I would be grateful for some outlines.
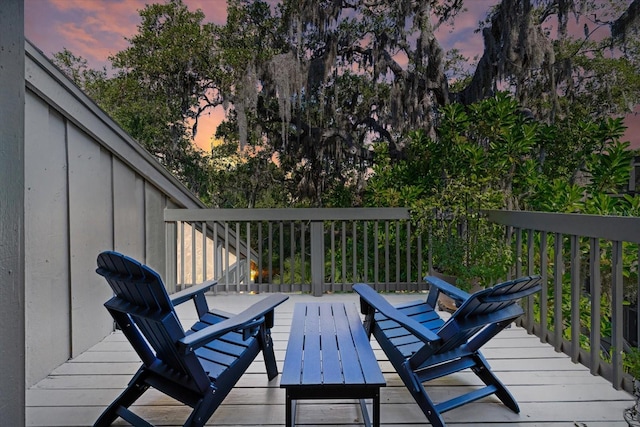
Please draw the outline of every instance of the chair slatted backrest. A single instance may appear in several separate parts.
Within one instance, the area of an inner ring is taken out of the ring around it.
[[[161,278],[155,271],[133,259],[116,252],[107,251],[99,255],[97,273],[105,277],[115,294],[105,305],[147,367],[173,381],[180,377],[181,384],[200,392],[210,386],[210,381],[194,353],[181,354],[176,343],[186,335],[167,293]]]
[[[537,276],[528,276],[505,282],[475,293],[459,307],[436,333],[443,339],[444,345],[438,349],[437,353],[443,353],[460,347],[486,327],[499,322],[512,321],[524,313],[523,309],[517,304],[518,300],[538,292],[541,288],[541,278]]]

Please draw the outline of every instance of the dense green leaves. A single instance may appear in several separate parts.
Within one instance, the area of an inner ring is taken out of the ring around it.
[[[619,141],[624,129],[619,119],[579,122],[576,127],[562,121],[557,125],[544,125],[531,120],[509,94],[498,95],[467,107],[457,104],[447,105],[440,110],[438,131],[433,139],[421,131],[411,133],[404,160],[392,162],[384,154],[384,146],[378,147],[373,176],[369,179],[365,200],[370,206],[412,206],[412,216],[421,229],[432,232],[434,245],[434,266],[458,277],[460,285],[470,286],[473,279],[488,283],[504,274],[511,256],[504,233],[484,220],[481,211],[487,209],[514,209],[611,215],[637,214],[640,197],[626,195],[632,156],[628,143]]]

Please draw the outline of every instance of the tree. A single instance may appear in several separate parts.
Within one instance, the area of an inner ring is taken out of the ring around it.
[[[109,110],[121,124],[153,154],[160,158],[164,165],[179,176],[191,188],[198,193],[202,193],[202,160],[191,141],[197,130],[198,118],[206,109],[216,105],[216,93],[211,75],[215,72],[213,57],[213,25],[203,23],[204,15],[200,10],[191,13],[181,0],[172,0],[164,4],[150,4],[140,11],[142,21],[138,27],[138,33],[129,40],[129,47],[109,58],[117,74],[111,81],[111,91],[108,97]]]
[[[164,165],[205,201],[210,197],[207,186],[209,165],[206,156],[191,143],[197,131],[198,119],[203,112],[221,102],[218,96],[211,76],[215,74],[213,55],[213,24],[203,24],[204,15],[200,10],[191,13],[181,0],[171,0],[166,3],[148,5],[140,11],[142,21],[138,27],[138,33],[128,40],[130,46],[109,58],[115,75],[108,77],[106,70],[96,71],[89,69],[85,59],[65,50],[55,55],[54,61],[69,76],[133,137],[137,140]]]
[[[494,8],[480,28],[485,48],[469,84],[452,94],[451,99],[466,104],[475,102],[495,93],[498,87],[513,92],[522,106],[528,108],[537,119],[552,123],[558,118],[600,118],[630,112],[639,101],[640,87],[637,38],[622,37],[616,33],[635,34],[638,29],[636,16],[639,2],[597,2],[589,0],[504,0]],[[570,16],[580,23],[581,32],[569,31]],[[602,35],[608,28],[612,29],[609,35]]]
[[[118,73],[101,90],[101,105],[194,189],[199,178],[186,176],[184,165],[195,165],[199,158],[190,143],[201,113],[212,106],[224,104],[228,122],[220,128],[220,135],[237,140],[241,152],[262,152],[266,158],[277,158],[285,180],[289,203],[320,205],[357,202],[374,159],[373,144],[383,142],[392,163],[405,159],[409,133],[420,128],[430,137],[436,138],[443,107],[455,103],[467,106],[497,94],[499,89],[511,92],[524,115],[542,124],[581,123],[626,113],[637,104],[640,93],[640,45],[636,38],[638,1],[598,2],[591,0],[503,0],[487,14],[479,29],[484,41],[484,52],[475,67],[461,67],[466,60],[456,49],[446,52],[436,37],[439,28],[453,26],[464,5],[464,0],[283,0],[277,3],[260,0],[228,0],[228,20],[222,27],[203,23],[202,11],[191,12],[178,0],[170,0],[167,4],[146,6],[141,12],[142,21],[137,35],[129,39],[130,46],[110,59]],[[541,167],[550,167],[549,153],[562,151],[577,154],[593,148],[568,137],[557,143],[550,138],[538,150]],[[571,31],[570,17],[586,25],[580,34]],[[576,163],[568,176],[578,177],[581,165]],[[494,142],[496,152],[506,148]],[[357,193],[344,198],[346,189]]]
[[[76,56],[68,49],[64,47],[63,51],[54,54],[53,61],[72,81],[90,97],[95,100],[102,99],[108,81],[106,68],[99,70],[94,70],[89,67],[86,59],[80,56]]]
[[[442,25],[452,25],[465,3],[461,0],[300,1],[284,0],[272,13],[267,4],[261,1],[231,0],[232,11],[223,42],[233,58],[243,58],[227,86],[236,90],[228,100],[240,99],[236,106],[239,129],[255,129],[255,133],[240,131],[240,140],[264,138],[301,183],[295,194],[306,196],[315,205],[322,205],[322,195],[349,177],[363,176],[372,163],[372,142],[385,141],[391,159],[403,159],[408,132],[421,128],[434,137],[440,108],[453,102],[468,105],[496,94],[498,88],[509,90],[527,114],[544,123],[566,120],[596,119],[626,113],[638,102],[640,85],[637,43],[634,38],[615,35],[594,40],[595,30],[611,27],[621,34],[632,34],[637,27],[635,16],[637,2],[625,3],[628,9],[586,0],[504,0],[489,12],[480,29],[485,43],[485,50],[474,71],[462,70],[462,76],[451,71],[463,60],[458,51],[446,52],[436,38],[436,32]],[[571,15],[588,23],[580,36],[570,32],[568,22]],[[361,188],[360,178],[351,178],[354,188]]]
[[[210,186],[216,190],[211,192],[211,203],[212,207],[229,208],[272,208],[289,206],[288,192],[286,186],[288,181],[282,168],[278,167],[271,157],[271,153],[262,146],[247,146],[241,151],[238,147],[238,138],[237,129],[230,129],[230,123],[224,123],[219,127],[216,136],[223,141],[213,146],[211,157],[211,171],[209,175]]]
[[[503,92],[468,106],[453,104],[441,108],[436,138],[432,138],[422,131],[411,132],[404,161],[391,162],[386,155],[386,146],[378,144],[376,164],[365,193],[366,206],[407,206],[412,208],[412,220],[432,237],[432,261],[441,272],[457,276],[459,285],[469,286],[477,279],[486,284],[505,275],[510,255],[503,228],[488,222],[480,212],[487,209],[520,209],[605,215],[639,215],[640,197],[626,194],[633,154],[627,142],[620,142],[625,129],[620,119],[595,120],[567,126],[564,122],[556,124],[540,124],[523,115],[515,98]],[[581,150],[548,150],[544,159],[538,154],[552,138],[562,148],[568,139],[574,139]],[[576,167],[582,173],[579,180],[574,173]],[[637,246],[631,255],[637,258]]]

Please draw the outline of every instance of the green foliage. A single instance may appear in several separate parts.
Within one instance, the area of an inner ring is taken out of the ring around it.
[[[204,14],[199,10],[193,13],[179,0],[172,0],[164,4],[148,5],[140,11],[141,21],[138,27],[138,33],[129,39],[129,47],[110,58],[117,75],[109,81],[109,89],[101,100],[101,105],[133,136],[194,191],[202,196],[207,197],[207,166],[201,154],[192,144],[192,138],[197,130],[197,119],[202,111],[212,105],[205,92],[212,87],[210,75],[213,49],[212,24],[203,24]],[[188,126],[189,120],[194,124],[193,129]]]
[[[623,353],[623,364],[625,371],[631,375],[635,380],[640,380],[640,349],[636,347],[632,347],[629,351]]]
[[[556,41],[554,48],[556,55],[556,63],[563,64],[564,72],[558,86],[562,95],[560,99],[560,108],[574,117],[587,117],[593,120],[600,120],[630,112],[640,99],[640,76],[638,72],[638,41],[630,38],[620,52],[611,52],[616,43],[612,38],[606,37],[599,40],[585,39],[569,36],[564,39]]]
[[[284,270],[283,272],[279,272],[273,276],[273,283],[276,284],[294,283],[301,284],[311,283],[311,273],[310,258],[307,258],[303,265],[303,263],[300,255],[296,254],[293,260],[293,267],[292,264],[291,259],[287,259],[283,264]]]
[[[630,165],[634,152],[629,149],[629,143],[619,141],[625,130],[620,119],[607,119],[595,121],[582,119],[573,123],[562,121],[553,126],[541,126],[536,146],[540,154],[524,163],[522,181],[516,180],[522,206],[529,210],[588,214],[595,215],[637,215],[640,197],[626,194],[630,173]],[[591,296],[581,286],[577,289],[571,287],[572,276],[566,271],[562,278],[562,295],[555,295],[552,288],[547,296],[550,306],[547,314],[537,312],[536,316],[546,315],[550,329],[561,328],[564,339],[571,339],[571,326],[572,310],[570,298],[572,292],[579,292],[579,324],[572,327],[580,327],[580,346],[588,350],[591,344],[588,336],[592,330],[591,317]],[[600,304],[600,333],[602,337],[611,337],[613,252],[612,242],[601,240],[599,258],[602,293]],[[638,245],[626,243],[622,246],[623,283],[623,298],[629,303],[637,300],[638,266]],[[572,278],[582,284],[588,279],[591,256],[590,240],[582,237],[579,241],[580,270],[578,278]],[[561,246],[563,253],[563,267],[570,264],[569,256],[571,252],[569,243],[566,239]],[[562,325],[553,325],[553,312],[555,304],[560,304],[563,321]],[[553,275],[554,254],[550,253],[547,261],[549,278]],[[539,259],[534,269],[539,267]]]
[[[510,207],[517,203],[519,195],[514,193],[514,184],[520,178],[521,165],[530,159],[530,152],[536,141],[536,125],[527,121],[514,100],[504,93],[466,108],[458,103],[445,106],[440,111],[437,138],[429,138],[425,132],[417,131],[409,135],[406,160],[391,162],[377,149],[372,178],[368,182],[365,203],[378,206],[411,206],[413,219],[421,231],[430,233],[433,239],[433,265],[443,273],[456,276],[461,287],[468,289],[475,283],[486,285],[494,283],[505,276],[512,257],[503,229],[488,222],[482,215],[482,210]]]
[[[474,280],[489,283],[505,276],[508,265],[513,255],[509,250],[510,244],[500,229],[495,229],[482,218],[483,209],[519,209],[604,215],[639,214],[640,196],[625,195],[633,153],[626,142],[619,141],[625,130],[620,119],[595,121],[583,120],[572,126],[567,120],[554,125],[531,122],[511,96],[500,94],[467,107],[453,103],[440,110],[437,137],[432,139],[423,131],[412,132],[407,140],[406,159],[394,162],[389,159],[383,146],[376,147],[373,175],[369,181],[364,200],[368,206],[411,206],[414,220],[422,230],[429,231],[433,237],[433,265],[445,273],[459,276],[461,285],[468,287]],[[625,247],[625,265],[635,268],[633,249]],[[637,272],[625,270],[625,283],[634,283]],[[609,246],[603,243],[603,263],[610,259]]]
[[[286,207],[288,203],[286,196],[284,171],[271,159],[268,151],[262,150],[258,147],[249,146],[243,151],[239,151],[237,143],[227,141],[213,147],[210,159],[210,172],[208,176],[210,187],[217,190],[211,194],[210,206],[224,208],[267,208]]]
[[[415,256],[407,246],[408,239],[407,222],[401,221],[388,223],[375,221],[367,222],[358,221],[352,222],[335,221],[326,236],[325,245],[330,255],[325,261],[325,280],[330,283],[347,283],[366,282],[375,284],[380,283],[417,283],[422,280],[423,272],[418,270],[418,262]]]
[[[80,56],[76,56],[68,49],[64,47],[63,51],[54,54],[53,61],[72,81],[90,97],[94,99],[101,99],[105,90],[105,87],[108,83],[107,73],[105,67],[101,70],[94,70],[89,67],[86,59]]]

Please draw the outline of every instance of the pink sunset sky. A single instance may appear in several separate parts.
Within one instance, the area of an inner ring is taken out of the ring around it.
[[[138,11],[154,1],[148,0],[25,0],[25,37],[30,41],[48,57],[67,48],[76,55],[84,57],[92,68],[101,68],[108,64],[107,57],[126,48],[128,44],[125,38],[131,38],[137,31],[137,26],[140,22]],[[489,8],[500,0],[468,0],[465,5],[467,10],[456,18],[455,27],[442,27],[438,35],[438,39],[445,49],[457,48],[464,55],[472,59],[483,51],[482,37],[474,32],[478,26],[478,22],[484,19]],[[224,25],[226,18],[226,0],[182,0],[192,10],[200,9],[204,12],[206,21]],[[200,121],[196,144],[206,151],[210,151],[215,128],[223,118],[224,113],[221,107]],[[628,127],[627,137],[635,148],[640,147],[640,118],[636,115],[628,115],[625,122]]]

